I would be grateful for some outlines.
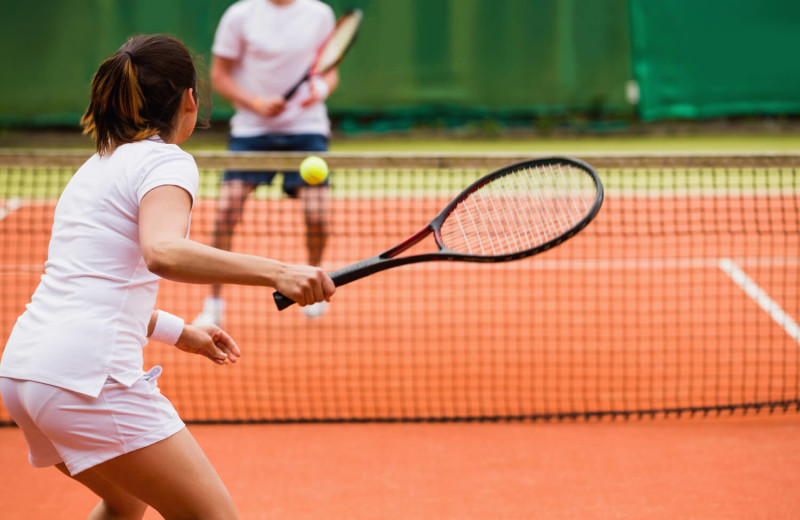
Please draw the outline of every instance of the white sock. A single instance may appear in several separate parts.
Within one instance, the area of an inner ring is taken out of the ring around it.
[[[205,298],[203,308],[217,312],[222,312],[225,308],[225,300],[218,297],[210,296]]]

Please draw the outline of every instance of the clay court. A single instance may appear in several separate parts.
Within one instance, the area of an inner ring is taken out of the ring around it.
[[[553,250],[526,260],[498,265],[427,263],[393,269],[341,288],[324,319],[310,321],[294,309],[276,311],[269,290],[230,287],[227,328],[245,352],[240,364],[222,368],[156,343],[145,348],[145,365],[161,364],[166,372],[159,381],[225,480],[244,518],[743,518],[788,519],[800,514],[798,461],[800,352],[797,333],[800,242],[796,176],[779,175],[765,187],[692,186],[692,170],[677,169],[660,180],[660,192],[647,194],[625,180],[611,180],[602,213],[582,234]],[[400,173],[370,177],[360,191],[334,199],[329,270],[375,254],[413,233],[442,207],[459,178],[446,178],[420,196],[397,188],[412,188],[419,174]],[[29,468],[20,431],[1,427],[4,518],[77,518],[95,503],[91,494],[54,471]],[[37,283],[44,260],[53,202],[28,200],[15,204],[0,224],[5,302],[0,322],[6,335]],[[234,249],[302,262],[303,246],[298,204],[266,195],[250,202]],[[164,282],[158,306],[188,318],[198,311],[206,288]],[[203,198],[194,207],[192,238],[206,242],[215,201]]]
[[[189,426],[233,494],[242,519],[527,519],[731,519],[790,520],[800,516],[800,484],[798,444],[800,425],[797,414],[761,416],[577,423],[317,424]],[[97,501],[92,494],[53,469],[36,470],[27,465],[23,436],[15,428],[0,428],[0,457],[4,469],[0,477],[4,520],[83,518]],[[150,509],[145,519],[160,518]]]

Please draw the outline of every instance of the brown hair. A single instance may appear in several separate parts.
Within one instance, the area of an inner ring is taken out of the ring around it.
[[[172,135],[175,117],[186,89],[192,88],[197,101],[197,72],[190,52],[180,40],[166,35],[142,35],[130,38],[116,53],[101,64],[92,81],[89,107],[81,120],[84,134],[91,134],[99,154],[111,153],[122,144],[143,140],[158,134],[167,139]]]

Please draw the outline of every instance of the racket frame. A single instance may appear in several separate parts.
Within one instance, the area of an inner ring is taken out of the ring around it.
[[[427,261],[456,261],[480,263],[490,263],[511,261],[525,258],[544,252],[557,246],[574,236],[588,225],[598,213],[604,200],[604,189],[598,174],[592,166],[578,159],[563,157],[553,157],[518,162],[499,169],[482,177],[471,184],[442,209],[438,215],[419,231],[393,247],[379,254],[332,272],[329,275],[337,287],[393,267]],[[493,180],[524,168],[548,166],[553,164],[573,166],[585,171],[592,179],[597,189],[594,202],[585,215],[569,229],[548,241],[526,250],[497,255],[476,255],[456,252],[443,245],[441,234],[441,227],[445,220],[455,208],[471,194]],[[432,233],[439,251],[403,257],[396,257],[421,241]],[[295,302],[276,291],[273,295],[279,310],[283,310]]]
[[[318,49],[312,65],[301,79],[282,96],[287,101],[294,96],[301,85],[314,75],[326,72],[336,67],[342,60],[352,46],[356,39],[364,13],[359,9],[350,9],[343,14],[337,21],[336,25],[320,47]],[[354,32],[353,36],[339,55],[338,59],[336,60],[324,70],[317,70],[316,67],[327,46],[332,40],[342,25],[345,20],[355,15],[359,21]]]

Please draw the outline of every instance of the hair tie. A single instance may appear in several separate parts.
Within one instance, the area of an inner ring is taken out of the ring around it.
[[[132,61],[134,57],[133,56],[130,52],[126,51],[123,51],[121,52],[127,55],[128,55],[131,60]]]

